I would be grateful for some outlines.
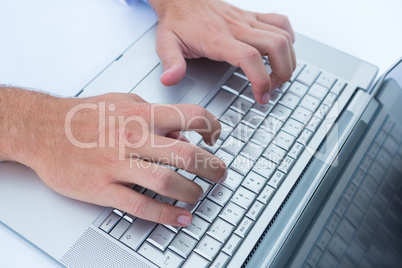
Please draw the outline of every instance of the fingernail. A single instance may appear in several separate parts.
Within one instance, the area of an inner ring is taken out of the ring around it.
[[[265,104],[269,102],[270,96],[271,95],[267,92],[268,93],[263,94],[262,98],[262,102]]]
[[[224,182],[226,179],[228,175],[228,173],[227,168],[223,176],[218,182],[219,184]]]
[[[186,215],[181,215],[177,217],[177,221],[180,225],[184,226],[188,226],[191,222],[191,217],[190,217]]]

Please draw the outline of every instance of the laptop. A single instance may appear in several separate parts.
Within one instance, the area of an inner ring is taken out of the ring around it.
[[[204,179],[180,170],[176,171],[197,183],[204,189],[204,199],[194,206],[170,200],[137,185],[132,189],[162,201],[192,210],[194,218],[190,226],[181,228],[148,222],[113,208],[105,208],[69,199],[54,192],[43,184],[33,171],[19,164],[5,162],[0,164],[0,204],[11,204],[0,206],[0,221],[2,225],[24,238],[61,266],[76,267],[199,267],[340,266],[396,266],[400,263],[401,237],[401,192],[402,122],[400,117],[402,96],[402,63],[398,62],[373,85],[378,68],[367,63],[298,34],[295,43],[298,65],[291,79],[272,92],[270,104],[264,105],[255,103],[248,80],[242,71],[225,63],[213,62],[205,59],[189,60],[187,74],[179,85],[167,88],[159,83],[162,66],[154,50],[156,24],[79,92],[76,97],[85,97],[114,91],[136,93],[149,102],[166,103],[196,103],[204,106],[220,119],[223,132],[216,146],[206,146],[195,133],[185,133],[191,141],[221,157],[228,165],[229,177],[222,185],[215,185]],[[261,58],[269,71],[269,58]],[[129,68],[130,75],[123,76]]]

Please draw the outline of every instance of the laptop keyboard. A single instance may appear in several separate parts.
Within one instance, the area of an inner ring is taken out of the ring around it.
[[[182,207],[192,212],[193,220],[189,226],[184,228],[158,224],[140,219],[115,209],[99,227],[113,237],[161,267],[190,267],[194,265],[198,267],[222,267],[226,265],[255,223],[283,181],[334,103],[346,84],[329,74],[320,71],[303,63],[299,63],[290,80],[271,92],[269,104],[262,105],[255,102],[251,86],[244,73],[239,69],[233,73],[205,107],[220,120],[222,129],[221,136],[214,146],[209,146],[201,140],[196,141],[199,146],[221,158],[228,166],[228,177],[224,183],[216,184],[182,170],[176,171],[201,186],[204,192],[204,199],[197,204],[193,205],[162,196],[140,186],[135,186],[134,190],[162,202]],[[269,63],[265,62],[268,71],[270,71]]]
[[[401,163],[402,157],[402,130],[389,115],[370,143],[370,147],[361,161],[351,180],[345,188],[341,197],[329,216],[327,221],[310,251],[303,267],[400,267],[400,232],[394,232],[400,223],[401,199],[400,201],[401,186],[400,177],[402,173]]]

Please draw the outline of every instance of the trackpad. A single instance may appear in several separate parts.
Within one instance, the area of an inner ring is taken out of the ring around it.
[[[182,98],[193,88],[196,83],[194,79],[187,75],[183,79],[178,85],[168,87],[163,85],[160,81],[160,78],[163,72],[163,67],[160,63],[156,68],[137,85],[131,92],[136,94],[140,96],[148,102],[153,103],[179,103]]]

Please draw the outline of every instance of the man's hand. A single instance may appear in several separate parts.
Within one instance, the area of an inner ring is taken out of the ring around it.
[[[186,68],[185,58],[191,58],[206,57],[214,60],[227,62],[242,69],[250,80],[257,103],[268,103],[270,90],[287,81],[296,67],[296,62],[293,44],[295,37],[289,21],[285,16],[274,14],[264,14],[245,11],[232,6],[219,0],[149,0],[159,17],[156,50],[164,66],[164,72],[161,78],[162,83],[166,85],[174,85],[181,81],[185,74]],[[261,56],[268,56],[273,72],[269,75],[261,60]]]
[[[149,104],[135,94],[109,94],[85,99],[69,98],[56,98],[45,94],[18,89],[0,88],[0,119],[0,161],[5,160],[17,161],[31,167],[49,187],[68,197],[104,206],[115,207],[140,218],[176,226],[186,226],[193,220],[190,212],[181,208],[156,201],[132,190],[133,185],[139,185],[165,196],[192,204],[199,201],[203,193],[201,187],[162,164],[179,168],[198,175],[214,182],[222,182],[227,175],[225,164],[221,159],[187,142],[180,132],[194,130],[200,133],[206,143],[213,144],[220,134],[220,124],[211,114],[200,106],[188,104],[168,105]]]

